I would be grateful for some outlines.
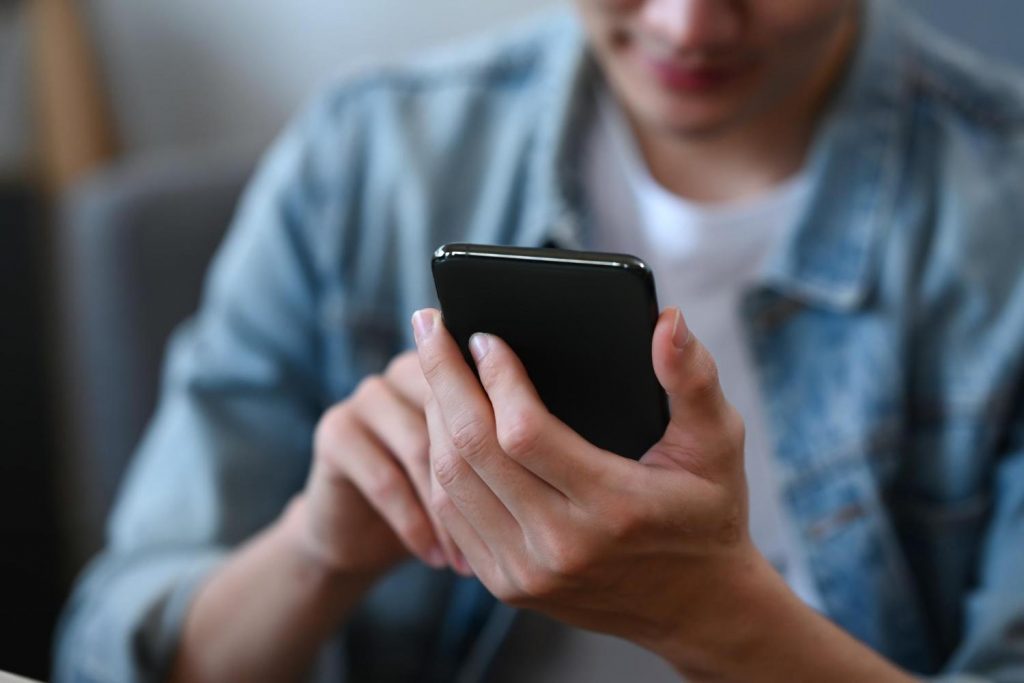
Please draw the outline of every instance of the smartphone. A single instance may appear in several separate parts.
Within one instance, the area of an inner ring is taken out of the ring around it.
[[[629,255],[542,248],[523,248],[451,243],[436,250],[431,267],[444,322],[471,367],[475,367],[468,348],[470,336],[481,331],[501,337],[518,354],[547,409],[594,445],[629,458],[639,458],[662,437],[668,421],[668,400],[653,371],[651,342],[659,311],[653,274],[641,259]]]

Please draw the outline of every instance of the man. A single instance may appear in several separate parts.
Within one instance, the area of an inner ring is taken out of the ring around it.
[[[67,680],[290,680],[311,672],[366,680],[611,680],[904,681],[920,675],[1011,682],[1024,678],[1024,405],[1019,394],[1024,348],[1023,257],[1014,240],[1024,205],[1024,94],[1020,85],[941,41],[886,3],[845,0],[578,0],[578,19],[559,15],[495,43],[345,84],[327,95],[293,127],[268,159],[213,270],[202,309],[171,350],[166,392],[113,518],[109,548],[85,576],[65,619],[57,677]],[[511,348],[491,335],[473,338],[478,384],[434,310],[428,257],[437,245],[455,240],[635,251],[652,262],[665,309],[653,334],[652,360],[673,414],[663,439],[638,463],[596,449],[546,412]]]

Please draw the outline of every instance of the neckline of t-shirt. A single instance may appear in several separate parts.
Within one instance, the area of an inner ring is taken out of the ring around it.
[[[716,229],[741,228],[751,220],[782,207],[801,203],[810,189],[809,175],[804,169],[762,193],[736,201],[717,203],[698,202],[681,197],[662,186],[651,174],[639,150],[626,116],[607,89],[602,89],[598,95],[598,104],[602,126],[610,137],[616,153],[623,161],[626,179],[642,206],[652,207],[660,213],[669,213],[685,220],[691,225]]]

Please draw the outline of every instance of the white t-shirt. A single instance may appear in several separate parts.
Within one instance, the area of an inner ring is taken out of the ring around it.
[[[692,330],[715,358],[725,395],[743,416],[746,427],[746,469],[749,493],[751,537],[761,552],[777,567],[793,590],[814,608],[821,604],[790,520],[782,505],[774,471],[772,448],[759,384],[739,312],[741,296],[757,278],[768,257],[795,222],[807,202],[809,186],[806,176],[798,175],[759,197],[731,204],[703,205],[684,200],[661,187],[650,175],[635,144],[628,123],[611,96],[606,93],[599,97],[598,115],[587,137],[583,154],[584,188],[593,219],[589,249],[633,254],[643,259],[655,273],[660,307],[679,306]],[[494,680],[610,682],[623,680],[678,681],[678,676],[661,659],[625,641],[556,624],[536,615],[522,616],[496,662]]]

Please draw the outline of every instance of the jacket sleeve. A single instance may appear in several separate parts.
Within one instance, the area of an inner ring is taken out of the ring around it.
[[[311,152],[313,141],[330,124],[324,101],[299,118],[271,150],[242,202],[238,216],[211,269],[198,315],[176,332],[169,349],[159,406],[126,477],[108,527],[107,547],[81,577],[57,632],[56,681],[157,681],[166,675],[194,589],[231,548],[271,522],[302,485],[309,466],[312,431],[326,400],[321,368],[320,278],[310,225],[323,230],[324,174]]]
[[[977,587],[968,595],[964,608],[963,637],[946,670],[948,675],[937,680],[953,683],[989,682],[994,683],[1013,683],[1024,680],[1024,416],[1018,415],[1007,453],[1000,462],[994,474],[992,516],[977,562]]]

